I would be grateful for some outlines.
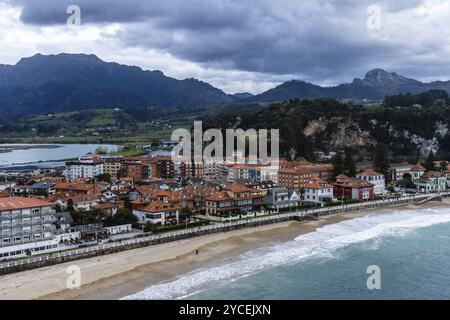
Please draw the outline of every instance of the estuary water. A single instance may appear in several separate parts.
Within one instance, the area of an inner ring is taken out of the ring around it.
[[[0,152],[0,168],[4,167],[28,165],[33,164],[39,167],[45,166],[50,167],[59,164],[57,161],[80,157],[93,152],[99,147],[111,151],[115,151],[119,148],[115,145],[93,144],[45,144],[41,145],[37,144],[0,144],[0,150],[7,146],[33,147],[28,149],[24,148],[23,149],[19,148],[13,150],[9,152]],[[52,162],[50,163],[43,163],[45,162]]]

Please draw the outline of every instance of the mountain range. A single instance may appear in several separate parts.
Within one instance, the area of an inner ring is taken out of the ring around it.
[[[136,67],[104,62],[94,55],[75,54],[42,55],[38,54],[32,57],[22,59],[15,65],[0,65],[0,114],[9,117],[19,117],[24,115],[62,112],[77,109],[128,107],[144,107],[148,106],[171,107],[188,107],[215,105],[236,101],[234,97],[204,82],[194,79],[177,80],[166,76],[160,71],[146,71]]]
[[[263,93],[250,98],[247,100],[262,102],[281,101],[298,98],[332,98],[340,100],[356,100],[361,101],[365,100],[374,101],[382,101],[386,95],[395,95],[403,93],[408,93],[415,94],[427,91],[431,89],[440,89],[450,92],[450,81],[437,81],[429,83],[424,83],[417,80],[405,77],[395,73],[390,73],[380,69],[375,69],[368,72],[363,79],[356,78],[352,82],[330,87],[323,87],[299,80],[291,80],[280,85]]]
[[[246,93],[229,94],[207,83],[194,79],[179,80],[165,76],[161,71],[147,71],[138,67],[103,61],[94,55],[80,54],[64,54],[48,55],[37,54],[31,57],[21,59],[16,65],[0,65],[0,122],[25,116],[69,111],[79,109],[115,108],[119,107],[134,108],[151,106],[184,108],[191,107],[211,107],[239,103],[272,102],[300,98],[327,98],[378,101],[383,100],[385,96],[403,93],[418,93],[434,89],[450,90],[450,81],[440,81],[425,83],[379,69],[375,69],[367,73],[364,79],[355,79],[350,83],[342,84],[332,87],[324,87],[298,80],[291,80],[258,95]]]

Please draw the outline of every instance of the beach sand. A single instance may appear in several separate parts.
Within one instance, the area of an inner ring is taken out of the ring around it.
[[[197,269],[219,264],[224,262],[252,249],[263,246],[292,240],[302,234],[314,231],[322,226],[365,215],[374,210],[367,211],[326,216],[318,220],[299,222],[295,221],[244,229],[225,233],[215,234],[111,254],[22,272],[8,275],[0,276],[0,299],[118,299],[142,290],[151,285],[172,280],[179,276]],[[67,289],[66,281],[69,276],[66,270],[70,265],[77,265],[81,271],[81,288],[71,290]],[[414,205],[402,205],[393,207],[375,210],[377,212],[391,212],[392,210],[417,209]],[[442,202],[427,203],[418,208],[450,205],[447,199]]]

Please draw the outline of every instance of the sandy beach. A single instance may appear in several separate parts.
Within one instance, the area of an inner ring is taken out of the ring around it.
[[[219,264],[247,251],[259,247],[291,240],[302,234],[314,231],[322,226],[365,215],[372,211],[366,211],[347,214],[331,215],[318,220],[299,222],[287,222],[233,231],[227,233],[215,234],[169,243],[121,252],[113,254],[66,263],[8,275],[0,277],[0,299],[118,299],[137,292],[153,284],[172,280],[179,276],[197,269]],[[70,265],[77,265],[81,271],[81,289],[68,290],[66,282],[69,275],[66,271]],[[393,210],[410,209],[418,209],[413,205],[406,206],[402,205],[383,209],[375,212],[389,212]],[[448,198],[444,201],[429,203],[420,207],[449,206]]]

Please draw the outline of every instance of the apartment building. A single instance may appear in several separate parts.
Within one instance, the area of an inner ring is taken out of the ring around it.
[[[112,179],[116,179],[120,177],[122,164],[120,158],[106,158],[104,161],[104,173],[110,175]]]
[[[151,168],[148,163],[138,162],[123,162],[121,165],[121,176],[124,177],[130,178],[136,181],[139,180],[148,180],[150,176],[150,171],[149,171]]]
[[[367,181],[361,180],[343,175],[336,176],[336,183],[333,184],[333,194],[336,198],[340,199],[345,198],[345,199],[362,200],[368,200],[374,198],[374,184]]]
[[[206,203],[206,214],[208,215],[227,216],[259,210],[265,205],[265,196],[261,190],[248,187],[242,184],[230,184],[225,186],[222,190],[206,197],[205,201]]]
[[[151,159],[151,177],[157,179],[173,179],[175,176],[175,168],[174,163],[171,158],[172,157],[159,156],[161,157],[155,157]]]
[[[283,168],[278,171],[278,182],[279,186],[299,191],[304,188],[310,179],[314,177],[320,177],[320,172],[310,168]]]
[[[32,198],[10,197],[8,198],[0,198],[0,260],[19,257],[28,256],[33,254],[42,253],[54,250],[58,247],[58,241],[53,238],[54,227],[52,224],[54,211],[52,208],[52,203]]]
[[[94,178],[99,175],[104,173],[104,167],[103,162],[95,160],[81,160],[77,161],[66,162],[66,168],[64,174],[66,178],[70,180],[74,180],[80,178]]]
[[[195,163],[192,161],[193,162],[181,163],[180,168],[180,176],[186,178],[198,178],[203,179],[205,175],[205,168],[203,163]],[[170,171],[170,166],[169,169]]]

